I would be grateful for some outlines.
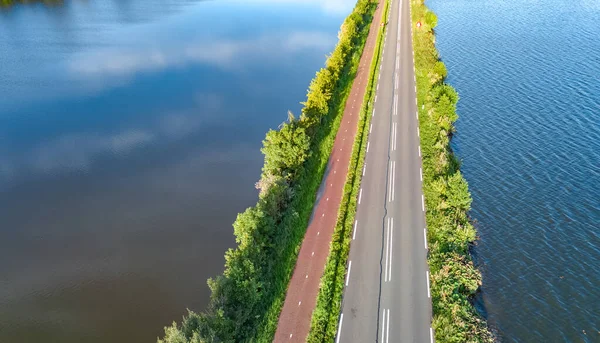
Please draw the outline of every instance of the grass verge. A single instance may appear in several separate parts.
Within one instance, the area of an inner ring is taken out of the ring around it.
[[[481,284],[481,275],[474,265],[470,255],[469,250],[476,238],[476,232],[469,219],[468,214],[472,200],[467,183],[459,171],[460,163],[451,150],[450,142],[454,129],[453,123],[457,120],[456,107],[458,95],[452,87],[444,82],[447,75],[447,70],[436,49],[434,28],[437,23],[437,17],[425,5],[423,0],[411,0],[412,33],[416,76],[420,134],[423,165],[423,188],[427,210],[426,219],[428,228],[429,262],[431,277],[431,292],[433,308],[433,326],[437,343],[471,342],[492,342],[496,339],[474,307],[472,301]]]
[[[339,319],[346,272],[346,268],[349,252],[353,225],[356,212],[357,199],[362,176],[360,172],[363,167],[366,154],[366,148],[368,140],[368,130],[372,117],[367,115],[373,111],[376,81],[378,77],[384,38],[386,26],[380,26],[378,33],[374,52],[370,67],[369,80],[361,108],[357,134],[353,145],[353,149],[346,181],[331,245],[330,252],[322,278],[316,306],[312,316],[311,327],[307,343],[330,342],[334,340]],[[389,0],[385,0],[381,23],[385,23],[389,9]]]

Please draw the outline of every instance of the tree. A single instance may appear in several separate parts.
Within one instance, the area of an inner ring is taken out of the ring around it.
[[[288,179],[292,179],[296,177],[300,167],[309,155],[309,151],[310,141],[303,128],[293,123],[289,124],[282,124],[280,131],[270,130],[266,136],[261,151],[265,156],[265,163],[263,169],[263,174],[281,175]]]

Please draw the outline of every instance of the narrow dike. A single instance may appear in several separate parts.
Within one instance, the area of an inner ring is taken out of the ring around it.
[[[373,51],[378,20],[372,21],[374,15],[380,18],[381,12],[374,0],[358,0],[352,12],[345,20],[340,30],[338,44],[310,85],[304,107],[299,118],[290,113],[288,121],[280,125],[279,130],[270,130],[267,134],[261,150],[265,157],[261,178],[256,185],[260,191],[257,204],[238,215],[233,225],[238,246],[226,252],[225,273],[207,281],[212,292],[208,308],[200,313],[189,311],[180,324],[174,323],[165,329],[165,336],[157,342],[173,343],[200,342],[272,342],[278,329],[286,341],[303,341],[308,334],[311,316],[316,300],[320,278],[324,269],[346,179],[363,96],[367,82],[368,67]],[[303,300],[294,300],[290,312],[287,297],[301,295]],[[317,192],[324,177],[323,189]],[[288,316],[303,313],[300,317]],[[294,291],[300,285],[301,292]],[[297,330],[295,335],[288,330]]]
[[[481,284],[481,275],[474,265],[469,252],[470,247],[476,239],[476,232],[469,219],[468,214],[472,200],[467,183],[459,171],[460,163],[451,150],[450,142],[454,129],[453,123],[457,120],[456,107],[458,95],[454,88],[444,82],[447,75],[447,70],[436,49],[434,28],[437,23],[437,17],[425,5],[423,0],[411,0],[412,32],[419,116],[419,122],[423,169],[423,189],[425,198],[429,253],[428,262],[430,267],[431,291],[433,310],[432,326],[434,330],[436,342],[494,342],[495,338],[484,320],[478,313],[472,303],[473,299]]]

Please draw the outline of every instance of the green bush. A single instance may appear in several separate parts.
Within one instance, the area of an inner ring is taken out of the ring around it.
[[[284,301],[287,288],[314,204],[317,191],[323,176],[341,118],[344,105],[357,69],[374,8],[374,3],[369,0],[358,0],[353,12],[347,17],[340,29],[338,44],[326,62],[326,67],[318,72],[309,87],[307,97],[299,119],[289,116],[288,122],[281,125],[278,131],[272,130],[266,135],[261,152],[266,155],[262,176],[257,185],[260,190],[258,203],[238,216],[234,224],[237,248],[227,251],[224,274],[208,281],[212,293],[208,307],[203,313],[188,312],[180,326],[176,324],[166,328],[164,338],[157,341],[166,343],[209,342],[272,342],[279,314]]]
[[[413,30],[413,41],[419,110],[420,139],[423,152],[423,188],[427,207],[426,217],[428,230],[429,262],[431,274],[431,289],[433,309],[433,321],[432,325],[435,330],[436,342],[494,342],[494,337],[483,319],[474,308],[472,301],[481,284],[481,275],[473,264],[468,250],[476,238],[476,232],[469,220],[468,213],[472,202],[467,183],[459,171],[459,164],[450,147],[450,141],[454,128],[453,123],[457,120],[456,107],[458,95],[454,88],[443,82],[447,75],[447,71],[436,50],[433,28],[437,25],[437,18],[434,13],[428,10],[422,0],[411,0],[412,22],[423,21],[425,26]]]

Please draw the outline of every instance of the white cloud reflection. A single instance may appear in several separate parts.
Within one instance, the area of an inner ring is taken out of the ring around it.
[[[154,140],[155,135],[149,132],[138,130],[131,130],[113,134],[103,135],[95,134],[91,135],[77,134],[65,135],[40,145],[40,146],[31,152],[25,163],[35,170],[45,172],[52,172],[74,170],[85,170],[89,169],[94,157],[102,153],[106,153],[110,152],[119,155],[124,155],[136,148],[146,144]]]
[[[328,13],[339,15],[345,15],[349,13],[354,6],[357,0],[251,0],[251,2],[256,3],[266,3],[287,4],[285,3],[294,4],[298,4],[320,8],[323,12]]]
[[[6,152],[0,151],[0,186],[10,182],[21,173],[31,173],[54,174],[72,171],[87,171],[91,169],[94,161],[103,155],[117,157],[125,157],[136,150],[161,140],[176,140],[197,132],[202,125],[206,125],[218,119],[219,114],[225,104],[221,95],[214,93],[196,93],[194,97],[195,106],[189,110],[177,112],[170,112],[157,117],[149,122],[147,126],[111,132],[101,133],[66,133],[54,138],[38,142],[33,148],[11,156]]]
[[[336,35],[315,31],[295,32],[288,35],[276,34],[271,34],[249,40],[207,41],[169,43],[159,46],[144,46],[127,49],[111,49],[89,52],[76,56],[70,60],[67,67],[73,77],[84,79],[91,77],[115,76],[128,77],[141,72],[156,71],[171,67],[184,66],[193,63],[201,63],[226,69],[242,68],[248,64],[256,61],[273,60],[283,55],[304,50],[314,49],[325,50],[334,46],[336,39]]]

